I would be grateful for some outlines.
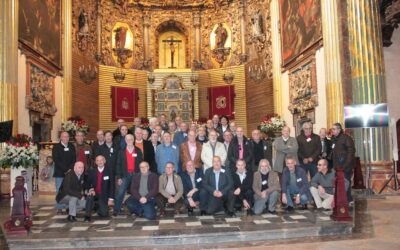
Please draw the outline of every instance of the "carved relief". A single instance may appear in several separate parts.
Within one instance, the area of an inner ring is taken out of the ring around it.
[[[305,116],[307,110],[315,108],[318,104],[318,98],[316,76],[316,71],[315,60],[313,57],[311,60],[307,60],[301,65],[297,67],[289,73],[289,89],[290,103],[289,107],[288,107],[292,114],[299,113],[301,117]]]
[[[77,35],[78,44],[78,48],[82,51],[84,51],[87,49],[90,38],[89,22],[89,18],[88,14],[83,8],[80,14],[78,22],[79,25]]]
[[[73,4],[72,17],[72,37],[75,38],[72,42],[72,49],[78,49],[88,55],[94,56],[96,52],[97,31],[96,29],[97,11],[95,6],[92,1],[80,1],[79,4]]]

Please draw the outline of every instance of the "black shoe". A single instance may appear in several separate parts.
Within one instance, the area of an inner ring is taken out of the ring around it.
[[[324,211],[326,210],[322,207],[316,209],[319,211]]]
[[[75,222],[76,221],[76,217],[74,216],[68,215],[67,220],[70,222]]]
[[[289,212],[293,212],[294,210],[295,209],[291,206],[287,206],[286,211]]]
[[[247,212],[247,216],[253,216],[254,214],[253,210],[252,209],[248,209]]]
[[[302,205],[300,209],[303,210],[307,210],[308,208],[307,204],[303,204],[305,205]]]
[[[91,221],[91,217],[90,216],[85,216],[84,221],[85,222],[90,222]]]
[[[201,216],[203,216],[207,215],[206,211],[202,210],[200,213]]]
[[[272,211],[268,210],[268,213],[276,215],[274,214],[278,214],[277,213],[274,209],[274,211]]]
[[[236,214],[233,212],[227,212],[227,215],[232,218],[236,217]]]
[[[193,213],[193,208],[188,208],[188,214],[189,216],[193,216],[194,212]]]

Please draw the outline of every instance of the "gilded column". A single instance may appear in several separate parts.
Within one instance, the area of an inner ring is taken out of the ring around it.
[[[194,12],[193,20],[194,30],[195,28],[194,35],[194,48],[193,61],[194,65],[193,65],[195,69],[201,69],[201,57],[200,53],[201,43],[201,33],[200,35],[201,19],[200,13],[201,12],[198,11]]]
[[[280,38],[279,15],[279,0],[272,0],[270,5],[271,13],[271,23],[272,49],[273,53],[272,57],[273,69],[273,82],[274,104],[274,112],[282,116],[283,112],[282,105],[282,95],[281,76],[282,78],[281,71],[281,47]]]
[[[372,0],[347,0],[348,27],[349,35],[349,44],[351,68],[352,92],[352,98],[353,104],[373,104],[386,102],[385,75],[384,70],[383,49],[378,1]],[[355,129],[356,147],[361,159],[369,161],[373,163],[380,163],[390,161],[390,148],[388,130],[387,128],[373,128],[371,129]],[[364,147],[363,142],[368,142],[368,146],[372,149],[364,151]]]
[[[7,1],[0,1],[0,76],[0,121],[4,121],[13,120],[13,134],[16,134],[18,130],[18,115],[17,111],[18,103],[17,99],[18,83],[18,0],[9,0]]]
[[[151,23],[151,21],[149,13],[146,10],[143,16],[143,33],[144,53],[144,57],[143,68],[149,70],[150,70],[152,65],[151,61],[150,44],[150,35],[149,31]]]
[[[63,70],[64,72],[62,90],[63,91],[62,98],[62,121],[66,121],[72,114],[72,102],[71,104],[72,96],[71,82],[72,76],[72,41],[71,37],[72,31],[72,0],[66,0],[62,1],[63,7],[62,5],[64,23],[63,38]]]
[[[245,0],[241,0],[240,3],[239,17],[240,21],[241,40],[241,63],[245,63],[247,61],[246,46],[246,31],[245,10]]]
[[[327,103],[327,128],[331,127],[333,123],[340,122],[342,125],[344,121],[343,109],[344,111],[341,71],[341,65],[339,27],[340,24],[338,12],[338,0],[321,0],[322,16],[322,22],[323,34],[324,50],[325,72]]]

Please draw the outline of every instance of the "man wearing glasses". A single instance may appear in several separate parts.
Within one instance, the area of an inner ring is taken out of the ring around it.
[[[319,136],[313,133],[312,126],[311,122],[305,122],[302,126],[303,132],[297,137],[297,141],[299,146],[298,153],[298,157],[300,165],[305,171],[310,173],[312,179],[317,172],[317,163],[319,159],[319,155],[321,154],[322,148],[321,142]]]

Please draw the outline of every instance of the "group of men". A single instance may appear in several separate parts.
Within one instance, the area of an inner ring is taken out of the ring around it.
[[[298,205],[302,209],[307,209],[307,204],[313,201],[319,210],[332,209],[334,188],[335,167],[344,167],[347,183],[351,183],[354,153],[354,143],[350,136],[344,134],[340,124],[334,124],[332,140],[327,138],[325,129],[321,129],[319,136],[312,132],[312,124],[307,122],[303,124],[301,134],[296,138],[290,137],[290,127],[284,127],[280,136],[271,141],[266,139],[258,129],[253,130],[250,139],[244,136],[244,130],[225,116],[220,117],[215,115],[203,126],[184,123],[179,116],[173,121],[168,122],[163,114],[158,118],[150,118],[148,127],[142,126],[140,118],[135,118],[133,127],[129,129],[123,120],[118,120],[118,127],[114,132],[97,130],[97,140],[90,146],[84,142],[85,133],[76,131],[74,143],[69,142],[69,134],[63,131],[60,136],[60,142],[53,147],[53,157],[55,165],[54,175],[56,183],[58,213],[62,213],[63,208],[68,207],[68,220],[72,222],[76,220],[76,212],[85,208],[85,220],[89,222],[94,211],[100,216],[109,217],[109,208],[113,207],[113,216],[120,215],[124,203],[132,215],[152,219],[156,218],[158,208],[160,217],[166,216],[166,208],[171,207],[177,215],[185,210],[192,216],[195,208],[199,208],[201,215],[213,214],[221,211],[232,217],[236,216],[235,212],[243,209],[248,215],[260,214],[266,211],[274,214],[279,200],[290,212]],[[349,200],[351,202],[351,191],[349,187]]]

